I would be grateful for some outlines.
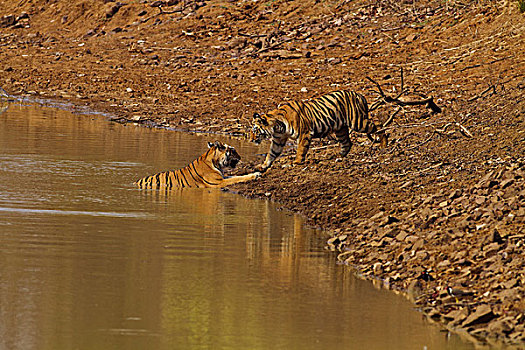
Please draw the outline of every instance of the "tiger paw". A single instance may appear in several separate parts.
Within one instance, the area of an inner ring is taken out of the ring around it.
[[[262,166],[257,166],[256,168],[255,166],[255,171],[258,173],[262,173],[267,172],[265,171],[269,168],[268,167]]]
[[[262,173],[260,172],[255,172],[253,173],[254,179],[259,179],[262,175]]]

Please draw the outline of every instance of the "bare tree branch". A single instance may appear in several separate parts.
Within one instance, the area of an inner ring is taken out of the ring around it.
[[[435,113],[439,113],[443,110],[433,101],[433,97],[429,97],[422,100],[411,100],[407,101],[399,98],[406,92],[403,90],[395,97],[390,96],[385,94],[379,84],[371,78],[367,76],[366,78],[374,84],[375,84],[378,89],[379,94],[381,95],[381,99],[372,104],[369,110],[376,110],[380,105],[388,103],[397,105],[402,106],[425,105],[429,108]]]

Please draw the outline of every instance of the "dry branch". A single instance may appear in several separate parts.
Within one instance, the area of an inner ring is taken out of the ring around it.
[[[376,110],[380,105],[389,103],[401,106],[426,105],[427,108],[431,109],[433,113],[439,113],[443,110],[433,101],[433,97],[429,97],[421,100],[410,100],[408,101],[399,99],[406,91],[402,89],[399,94],[395,97],[390,96],[385,94],[379,84],[371,78],[367,76],[366,78],[374,84],[378,88],[378,92],[382,98],[371,105],[370,110]]]
[[[399,107],[385,122],[382,127],[382,129],[378,130],[377,133],[379,133],[385,131],[387,127],[391,124],[394,119],[394,118],[402,109],[402,107]]]
[[[465,136],[471,138],[473,138],[473,136],[467,128],[462,125],[456,122],[455,124],[459,127],[461,133]]]
[[[6,97],[9,97],[9,95],[4,89],[0,87],[0,96],[8,98]]]
[[[496,92],[496,86],[494,85],[489,85],[488,88],[479,94],[467,100],[470,102],[474,101],[482,97],[490,91],[492,90],[491,94],[488,96],[495,94]]]

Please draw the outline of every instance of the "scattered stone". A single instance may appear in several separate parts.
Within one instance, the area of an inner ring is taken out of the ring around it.
[[[462,323],[468,316],[468,311],[465,307],[461,309],[453,310],[443,316],[444,319],[454,325],[458,325]]]
[[[419,237],[414,235],[410,235],[412,236],[408,236],[405,238],[405,242],[413,245],[415,242],[419,240]]]
[[[153,7],[157,7],[164,6],[165,4],[165,2],[160,0],[156,0],[158,1],[154,1],[148,6]]]
[[[407,289],[407,294],[408,298],[413,302],[416,302],[419,297],[423,294],[423,286],[420,280],[416,279],[411,281]]]
[[[426,260],[429,256],[428,252],[424,251],[418,251],[415,256],[416,260],[421,261],[422,261]],[[422,247],[416,247],[414,244],[413,249],[416,250]]]
[[[507,188],[513,184],[514,184],[515,180],[516,179],[510,178],[508,179],[507,179],[501,182],[500,186],[502,189],[506,189]]]
[[[501,334],[508,334],[512,332],[514,330],[515,326],[515,319],[512,317],[508,317],[504,318],[492,321],[487,328],[490,333]]]
[[[26,12],[22,12],[16,19],[16,21],[19,21],[23,19],[27,19],[29,18],[29,14]]]
[[[393,216],[390,216],[390,215],[382,221],[379,225],[381,227],[383,227],[399,221],[400,220]]]
[[[412,249],[416,251],[424,247],[425,242],[424,239],[421,238],[419,239],[413,244]]]
[[[460,191],[462,190],[457,189],[453,191],[452,191],[448,198],[450,199],[448,200],[453,200],[460,197],[462,192]]]
[[[462,323],[462,327],[469,327],[480,324],[486,323],[496,317],[492,310],[490,306],[486,304],[481,304],[483,305],[478,306],[474,312],[468,316],[466,320]]]
[[[378,275],[382,273],[383,271],[383,264],[379,262],[373,264],[373,273],[376,275]]]
[[[440,50],[441,43],[416,49],[437,53],[448,64],[429,71],[421,64],[414,93],[428,91],[421,81],[430,81],[429,88],[438,92],[441,104],[452,103],[454,113],[439,116],[438,123],[463,120],[477,137],[469,140],[446,134],[432,136],[425,147],[418,145],[427,136],[418,129],[392,128],[393,146],[384,153],[371,144],[371,153],[360,137],[347,158],[329,159],[338,149],[331,140],[314,141],[304,166],[290,166],[292,149],[288,143],[283,155],[258,183],[251,184],[240,192],[259,197],[273,197],[291,209],[300,211],[318,226],[343,228],[328,246],[335,252],[342,252],[338,258],[366,271],[380,274],[393,288],[423,289],[421,305],[449,317],[452,309],[465,304],[464,310],[450,320],[461,324],[480,302],[489,303],[494,314],[507,316],[515,321],[513,328],[496,317],[491,322],[472,326],[480,334],[495,332],[517,339],[523,336],[522,316],[525,279],[519,273],[524,270],[525,200],[523,145],[507,137],[509,130],[520,133],[520,128],[497,128],[491,110],[480,112],[494,100],[487,95],[472,104],[459,94],[480,87],[476,69],[467,69],[474,79],[448,90],[439,89],[434,81],[442,81],[441,70],[450,65],[457,52]],[[193,3],[179,1],[126,1],[126,7],[115,12],[116,1],[105,0],[106,5],[97,11],[108,23],[86,19],[75,21],[75,11],[57,11],[53,22],[68,24],[67,32],[52,34],[45,30],[38,34],[8,29],[0,37],[0,44],[11,57],[4,63],[2,85],[11,93],[42,94],[51,92],[48,96],[91,96],[114,106],[125,113],[134,117],[121,119],[144,124],[153,117],[159,125],[170,125],[159,116],[170,115],[170,123],[201,131],[231,132],[234,123],[221,116],[207,117],[217,111],[224,111],[225,100],[231,113],[244,119],[255,109],[265,109],[299,96],[302,81],[306,99],[319,94],[322,87],[362,89],[364,74],[355,66],[355,77],[348,78],[329,65],[353,64],[350,60],[365,59],[380,78],[388,79],[375,62],[387,49],[397,50],[398,41],[413,41],[427,35],[426,30],[405,28],[416,8],[404,13],[400,31],[388,32],[396,46],[383,37],[382,45],[375,45],[378,28],[393,29],[376,20],[378,10],[386,11],[389,7],[371,6],[349,12],[344,19],[326,19],[327,30],[317,36],[321,23],[294,22],[294,8],[279,24],[271,25],[276,16],[256,2],[228,2],[228,10],[213,8],[195,13]],[[502,101],[494,111],[502,126],[520,125],[523,107],[514,117],[506,114],[519,92],[515,81],[504,84],[508,89],[495,84]],[[475,291],[476,297],[457,301],[442,288],[448,284]],[[122,53],[131,68],[108,72],[109,63],[119,70],[119,49],[132,47],[131,51]],[[121,84],[141,86],[139,106],[129,103],[132,90]],[[64,38],[80,38],[90,28],[86,36],[99,36],[94,40],[85,40],[86,46],[80,49],[75,41],[64,43]],[[517,60],[499,51],[496,66]],[[127,35],[101,36],[118,25]],[[470,62],[462,58],[453,64],[457,73]],[[408,109],[399,124],[407,122],[418,107]],[[166,6],[187,4],[183,14]],[[483,142],[489,142],[497,153],[488,149],[478,152]],[[359,26],[359,33],[350,41],[347,33]],[[278,80],[286,83],[287,89],[273,89]],[[30,18],[22,14],[14,17],[15,24]],[[75,74],[79,63],[86,67],[82,76]],[[264,20],[256,25],[266,30],[260,33],[249,22]],[[30,71],[28,57],[38,51]],[[353,5],[341,2],[341,11],[351,9]],[[470,109],[477,113],[475,119],[463,113]],[[107,51],[105,40],[117,40]],[[174,35],[153,35],[157,29]],[[487,14],[491,19],[497,10],[493,6]],[[53,62],[55,51],[65,51]],[[429,268],[435,280],[425,277]],[[288,13],[287,4],[283,3],[282,13]],[[457,100],[465,100],[465,105],[457,106]],[[346,239],[341,232],[352,232]],[[241,28],[234,22],[238,19],[242,21]],[[439,58],[424,54],[432,61]],[[429,118],[424,113],[416,119]],[[438,79],[429,79],[430,72]],[[74,27],[80,23],[87,27]]]
[[[337,57],[338,58],[329,58],[327,61],[327,63],[334,65],[338,64],[342,62],[341,58]]]
[[[444,260],[440,262],[439,262],[436,267],[439,269],[443,269],[447,268],[451,264],[449,260]]]
[[[382,211],[380,211],[371,217],[370,218],[371,221],[374,221],[384,216],[386,214]]]
[[[4,28],[12,26],[16,24],[16,19],[14,15],[7,15],[0,18],[0,27]]]
[[[494,229],[491,235],[490,241],[500,244],[504,243],[504,241],[501,236],[497,230],[498,229]]]
[[[400,242],[405,240],[408,235],[409,234],[405,231],[401,231],[395,238],[396,240],[400,241]]]
[[[418,38],[418,35],[413,33],[414,34],[409,34],[405,39],[406,41],[411,42]]]
[[[402,185],[398,188],[400,189],[403,189],[411,186],[414,182],[415,181],[410,180],[408,181],[407,181]]]
[[[123,5],[120,3],[116,3],[114,4],[110,4],[106,10],[105,13],[106,18],[108,19],[114,16],[119,10]]]

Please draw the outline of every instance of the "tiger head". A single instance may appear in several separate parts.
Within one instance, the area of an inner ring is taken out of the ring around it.
[[[239,162],[241,158],[234,147],[224,144],[219,141],[215,141],[214,143],[208,141],[208,146],[213,154],[213,162],[217,168],[221,169],[226,168],[235,168]]]
[[[254,113],[252,123],[252,127],[250,131],[250,136],[249,140],[258,144],[264,139],[271,137],[269,130],[271,130],[270,121],[269,123],[267,115],[262,116],[257,113]]]
[[[286,125],[280,119],[279,113],[277,113],[281,111],[279,109],[260,116],[258,113],[254,113],[252,121],[253,125],[250,132],[250,141],[254,142],[258,144],[264,139],[269,138],[273,136],[277,136],[286,132]]]

